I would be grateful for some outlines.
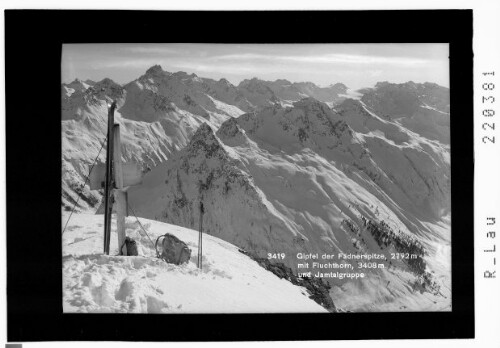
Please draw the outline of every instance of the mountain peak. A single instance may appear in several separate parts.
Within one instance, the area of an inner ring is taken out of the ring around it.
[[[98,85],[113,86],[118,86],[120,85],[111,79],[109,78],[104,78],[104,79],[98,82],[94,83],[94,85]]]
[[[193,136],[187,148],[187,152],[194,157],[201,153],[203,153],[204,158],[216,157],[221,158],[226,158],[227,154],[219,141],[216,137],[213,130],[208,124],[204,122],[199,127]]]
[[[219,129],[217,131],[217,136],[223,140],[223,142],[225,138],[231,138],[242,132],[240,127],[236,118],[235,118],[230,117],[227,121],[223,122]]]
[[[232,86],[232,84],[226,79],[225,78],[221,78],[218,82],[225,85],[230,86]]]
[[[317,85],[312,82],[308,81],[304,81],[302,82],[297,82],[296,85],[301,85],[311,87],[317,87]]]
[[[172,74],[175,75],[173,76],[180,78],[185,78],[191,76],[197,76],[194,74],[189,75],[187,72],[183,71],[178,71]]]
[[[374,88],[378,89],[377,88],[385,87],[391,85],[391,83],[387,81],[379,81],[381,82],[377,82],[374,87]]]
[[[329,87],[330,88],[337,90],[343,91],[347,91],[348,87],[344,84],[342,83],[337,83],[333,84],[330,84]]]
[[[105,78],[100,81],[95,83],[91,88],[93,92],[98,99],[106,100],[108,98],[115,100],[123,97],[125,92],[123,87],[109,78]]]
[[[149,68],[146,72],[147,75],[159,75],[165,72],[160,65],[157,64]]]
[[[327,108],[328,110],[328,106],[324,103],[312,97],[307,97],[293,103],[293,106],[296,107],[310,109],[320,109]]]
[[[278,79],[274,82],[281,85],[290,85],[292,84],[289,80],[285,79]]]
[[[386,81],[377,82],[374,87],[376,89],[389,88],[410,89],[416,89],[421,86],[426,86],[426,83],[417,83],[411,80],[406,82],[400,83],[393,83]]]
[[[250,79],[244,79],[243,82],[242,80],[238,86],[239,87],[243,87],[249,85],[253,85],[263,81],[257,78],[258,77],[254,77]]]
[[[82,88],[86,89],[89,85],[80,79],[79,78],[75,78],[74,80],[69,83],[63,83],[63,85],[65,85],[71,88]]]

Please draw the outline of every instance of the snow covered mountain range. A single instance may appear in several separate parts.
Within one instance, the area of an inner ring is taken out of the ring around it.
[[[383,258],[376,267],[361,270],[367,275],[362,279],[325,278],[331,285],[330,295],[336,306],[352,311],[419,310],[451,310],[450,198],[449,89],[430,83],[418,84],[412,82],[397,84],[386,82],[355,92],[340,83],[323,88],[308,82],[245,80],[236,86],[223,79],[217,81],[182,72],[171,73],[154,66],[136,80],[122,86],[108,79],[98,82],[77,80],[62,86],[62,203],[65,210],[70,210],[78,198],[80,210],[95,211],[101,200],[101,193],[81,186],[106,136],[107,105],[112,99],[119,103],[114,121],[120,124],[123,160],[139,162],[146,172],[143,185],[129,188],[129,202],[139,216],[193,229],[198,229],[198,205],[201,200],[205,205],[204,228],[206,233],[235,245],[255,257],[266,258],[268,253],[285,253],[286,257],[278,261],[300,274],[298,254],[381,254]],[[342,264],[358,265],[355,261],[343,259]],[[415,259],[395,256],[418,255]],[[105,150],[98,157],[104,162]],[[327,273],[332,270],[313,270]]]

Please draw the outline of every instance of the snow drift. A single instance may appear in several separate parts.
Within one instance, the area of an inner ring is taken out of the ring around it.
[[[156,258],[153,246],[134,218],[127,218],[127,234],[138,242],[139,256],[113,256],[118,254],[117,237],[115,231],[111,236],[111,249],[109,256],[102,254],[103,235],[102,229],[103,215],[74,214],[63,237],[63,312],[94,313],[120,312],[125,313],[260,313],[283,312],[328,312],[324,308],[309,298],[310,294],[304,287],[297,286],[267,271],[247,256],[239,252],[237,247],[216,237],[204,234],[203,247],[203,267],[200,271],[196,266],[196,256],[192,256],[189,263],[179,266],[168,264]],[[170,233],[187,243],[193,251],[192,255],[197,255],[198,232],[193,230],[140,218],[141,223],[153,240],[164,233]],[[115,229],[115,221],[113,220],[113,232]]]

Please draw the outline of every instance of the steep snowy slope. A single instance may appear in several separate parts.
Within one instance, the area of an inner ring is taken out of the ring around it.
[[[105,147],[98,153],[106,139],[107,129],[107,101],[101,100],[89,101],[81,98],[77,104],[72,98],[74,108],[67,114],[74,114],[73,119],[66,119],[62,121],[62,168],[63,206],[69,207],[73,205],[79,194],[82,199],[78,202],[79,207],[86,209],[93,207],[99,202],[101,195],[96,191],[90,191],[88,186],[81,188],[95,158],[99,155],[97,163],[105,161]],[[164,119],[154,122],[145,122],[129,120],[122,117],[119,112],[115,112],[115,123],[120,124],[122,147],[122,158],[126,161],[133,161],[140,164],[146,170],[166,160],[171,152],[186,145],[188,140],[201,122],[203,118],[189,114],[180,110],[176,110],[166,114]]]
[[[138,215],[196,229],[199,219],[198,204],[202,199],[207,212],[204,224],[208,233],[232,242],[237,245],[255,251],[260,250],[259,256],[265,256],[264,251],[277,246],[277,240],[281,244],[291,246],[296,242],[295,236],[289,233],[289,227],[282,227],[289,222],[278,215],[274,215],[275,209],[267,201],[261,190],[254,185],[252,177],[241,169],[243,165],[229,154],[230,149],[224,147],[216,137],[211,127],[204,123],[198,130],[187,147],[178,152],[165,164],[156,168],[146,176],[144,184],[139,187],[132,187],[129,191],[129,199]]]
[[[214,99],[205,93],[199,86],[203,84],[203,80],[194,74],[189,75],[184,72],[171,73],[163,71],[161,67],[157,65],[148,69],[145,74],[138,79],[124,86],[127,91],[128,95],[124,104],[120,111],[125,118],[149,122],[158,120],[164,112],[172,111],[174,105],[178,108],[194,115],[201,116],[215,124],[220,124],[229,117],[238,116],[244,112],[235,106],[231,108],[222,106],[223,102],[214,102]]]
[[[155,65],[142,76],[123,87],[108,79],[89,83],[78,80],[62,86],[63,174],[63,203],[67,211],[80,195],[80,208],[88,209],[100,203],[100,193],[80,187],[105,137],[108,102],[115,98],[119,103],[115,118],[121,126],[123,159],[139,162],[147,173],[143,185],[129,189],[129,201],[139,216],[197,229],[199,219],[198,203],[203,200],[205,207],[204,225],[206,232],[240,247],[255,257],[266,257],[268,253],[286,253],[285,264],[299,274],[297,253],[382,253],[384,268],[363,270],[368,275],[363,279],[330,278],[332,299],[341,307],[351,310],[448,310],[450,305],[450,207],[449,90],[433,84],[378,84],[372,89],[362,90],[355,100],[347,98],[355,95],[340,83],[323,89],[310,83],[291,83],[285,79],[269,82],[256,79],[246,80],[236,87],[224,79],[217,81],[182,72],[170,73]],[[419,256],[414,260],[393,260],[390,253],[411,253]],[[99,160],[104,161],[104,147]],[[356,266],[352,260],[343,262]]]
[[[63,97],[65,96],[69,97],[72,93],[77,92],[82,92],[89,88],[92,84],[82,81],[79,79],[75,79],[75,80],[67,84],[62,84],[63,93]]]
[[[102,229],[103,215],[74,214],[63,237],[63,312],[92,313],[101,312],[152,313],[259,313],[282,312],[327,312],[324,308],[309,298],[310,294],[304,287],[296,286],[259,266],[256,262],[240,252],[236,246],[210,235],[205,235],[203,241],[203,267],[201,271],[196,267],[198,232],[177,226],[141,219],[141,223],[153,240],[164,233],[170,233],[187,243],[192,252],[189,263],[178,266],[166,263],[156,258],[153,246],[134,218],[127,218],[126,225],[128,235],[138,242],[139,256],[112,256],[117,254],[117,235],[113,232],[111,238],[111,252],[109,256],[102,255]],[[115,232],[115,220],[111,229]],[[63,220],[68,217],[64,213]]]
[[[370,156],[380,169],[383,177],[388,177],[390,183],[375,180],[383,189],[392,183],[397,186],[396,190],[385,190],[404,210],[410,212],[417,217],[425,220],[434,219],[438,220],[450,213],[450,162],[449,145],[428,139],[401,126],[398,122],[382,119],[368,109],[363,102],[348,99],[336,107],[336,112],[357,134],[369,152]]]
[[[368,113],[359,102],[352,101],[359,109],[343,107],[342,112],[346,116],[332,111],[324,104],[312,99],[304,99],[295,103],[292,108],[271,107],[258,114],[247,114],[237,119],[238,123],[259,146],[271,152],[282,151],[290,155],[308,148],[344,171],[355,170],[369,177],[368,182],[376,184],[381,190],[380,195],[387,195],[407,211],[417,214],[424,214],[438,218],[446,213],[449,206],[449,159],[446,149],[406,130],[395,123],[384,122],[375,115]],[[348,125],[361,117],[369,117],[372,130],[357,133]]]
[[[280,100],[273,90],[269,87],[265,81],[260,80],[256,78],[249,80],[243,80],[238,86],[238,88],[245,98],[250,102],[254,109],[254,110],[258,110],[264,107],[275,104],[280,102]]]
[[[269,252],[286,252],[287,258],[284,262],[298,272],[296,254],[300,252],[350,253],[371,252],[383,253],[387,259],[385,269],[369,270],[366,280],[329,279],[336,287],[334,301],[341,299],[340,305],[352,310],[415,309],[424,307],[428,309],[446,308],[449,303],[449,268],[449,254],[443,253],[450,241],[449,216],[449,164],[446,160],[446,150],[393,123],[382,120],[371,114],[357,101],[350,109],[346,103],[341,113],[332,112],[328,106],[312,99],[305,99],[295,103],[293,108],[270,107],[257,114],[246,114],[223,123],[215,137],[209,125],[201,126],[188,145],[164,165],[156,168],[147,175],[145,185],[130,189],[129,198],[141,215],[195,229],[199,217],[198,202],[202,199],[206,209],[205,224],[207,232],[231,242],[263,258]],[[423,244],[425,251],[421,256],[424,264],[412,265],[400,260],[389,261],[392,252],[402,252]],[[415,294],[410,285],[421,281],[433,270],[440,285],[424,294]],[[375,120],[366,123],[372,128],[359,133],[352,130],[344,119],[349,112],[353,118],[371,117]],[[381,247],[378,230],[366,225],[366,220],[380,226],[391,241]],[[378,293],[363,297],[362,287],[376,288]],[[395,291],[377,288],[390,282]],[[358,293],[360,297],[354,301],[350,294]],[[389,272],[388,267],[396,267],[397,271]],[[397,144],[392,139],[400,138]]]
[[[407,128],[429,139],[437,140],[445,144],[449,144],[450,110],[449,93],[449,89],[430,83],[418,84],[411,81],[403,84],[394,84],[386,82],[377,83],[374,88],[361,91],[363,94],[361,100],[370,109],[378,115],[384,118],[395,120]]]
[[[80,196],[79,207],[83,209],[94,207],[99,201],[102,195],[98,192],[89,190],[87,185],[82,188],[84,180],[105,139],[107,126],[107,104],[116,99],[119,108],[115,113],[115,122],[121,125],[122,154],[125,161],[133,161],[141,164],[145,171],[165,161],[172,152],[185,146],[194,132],[202,122],[209,122],[212,126],[217,127],[228,118],[238,116],[244,112],[236,106],[227,104],[193,87],[193,83],[203,82],[197,76],[180,73],[173,74],[163,71],[158,65],[147,70],[145,75],[123,87],[107,78],[91,85],[79,80],[62,85],[62,157],[63,161],[62,176],[63,195],[62,203],[69,209]],[[105,162],[105,148],[100,154],[98,162]]]
[[[188,84],[192,87],[204,92],[215,100],[216,106],[218,101],[222,102],[225,104],[238,108],[237,116],[241,115],[241,111],[248,112],[254,110],[254,106],[246,99],[241,91],[227,80],[223,78],[218,81],[207,78],[200,78],[196,79],[189,79]],[[231,115],[236,116],[233,112]]]

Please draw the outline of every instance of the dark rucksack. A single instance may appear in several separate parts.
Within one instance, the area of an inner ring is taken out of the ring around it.
[[[137,245],[136,241],[128,237],[127,236],[124,243],[127,251],[127,256],[138,256],[138,252]]]
[[[182,241],[172,234],[167,233],[157,238],[155,245],[156,252],[158,257],[164,260],[168,263],[170,263],[178,265],[189,262],[191,254],[191,251],[188,247],[186,243]]]

